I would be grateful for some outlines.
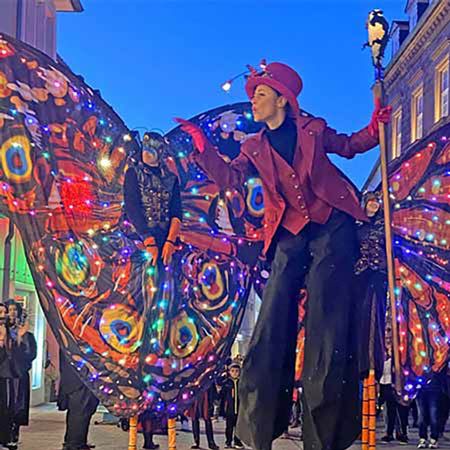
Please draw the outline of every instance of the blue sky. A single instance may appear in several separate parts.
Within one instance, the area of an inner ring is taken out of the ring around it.
[[[85,11],[81,13],[59,14],[58,19],[58,51],[75,73],[83,75],[88,84],[101,91],[103,98],[113,106],[129,127],[159,128],[166,132],[175,126],[171,118],[178,116],[187,118],[220,105],[246,100],[242,80],[235,83],[231,92],[227,94],[219,88],[222,83],[243,70],[248,63],[255,65],[264,57],[269,61],[282,61],[294,67],[303,77],[304,90],[299,97],[302,108],[327,120],[330,126],[342,132],[350,132],[360,129],[368,123],[372,109],[371,87],[373,74],[369,50],[362,51],[362,45],[368,39],[365,24],[368,12],[374,8],[382,8],[389,21],[404,18],[405,0],[132,0],[82,0]],[[360,186],[365,181],[377,157],[377,149],[350,161],[337,158],[335,162]]]

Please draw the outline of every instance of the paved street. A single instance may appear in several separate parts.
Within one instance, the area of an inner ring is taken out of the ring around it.
[[[57,411],[54,405],[47,405],[32,409],[30,427],[24,429],[21,440],[21,450],[60,450],[64,430],[64,424],[65,414]],[[91,425],[90,442],[96,444],[96,450],[127,450],[127,434],[113,425]],[[298,438],[298,431],[294,430],[292,439],[278,439],[274,445],[274,450],[296,450],[301,449],[302,445]],[[191,433],[178,431],[178,450],[188,450],[192,444]],[[417,434],[415,429],[410,434],[411,442],[409,446],[387,445],[379,445],[387,450],[411,449],[415,448],[417,441]],[[215,424],[216,443],[223,449],[224,443],[224,421]],[[165,436],[156,436],[155,441],[161,445],[161,450],[167,449],[167,440]],[[441,447],[450,449],[449,442],[442,442]],[[101,421],[103,415],[97,414],[94,420]],[[206,449],[206,443],[202,435],[202,445]],[[140,436],[138,449],[142,447],[142,440]],[[353,449],[361,448],[358,444]],[[381,437],[382,427],[379,432]]]

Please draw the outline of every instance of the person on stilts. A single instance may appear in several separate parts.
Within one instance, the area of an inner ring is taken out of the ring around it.
[[[232,188],[241,189],[251,176],[260,176],[264,191],[264,253],[272,261],[271,274],[263,295],[262,306],[244,364],[240,381],[240,404],[236,435],[255,450],[270,450],[273,440],[280,436],[288,426],[293,387],[298,313],[297,298],[303,286],[309,291],[305,326],[306,334],[303,375],[304,450],[343,450],[352,444],[361,431],[357,349],[352,346],[351,334],[355,297],[352,286],[355,260],[358,254],[355,220],[367,220],[352,186],[327,157],[330,152],[350,159],[378,145],[378,123],[390,120],[390,108],[383,108],[377,104],[369,125],[353,135],[339,134],[322,119],[302,116],[297,99],[303,87],[302,79],[293,69],[282,63],[263,64],[262,73],[252,69],[246,84],[246,91],[251,100],[254,120],[266,124],[263,129],[242,144],[240,155],[229,164],[220,156],[198,126],[178,118],[183,130],[191,135],[197,151],[194,156],[198,164],[221,189]]]

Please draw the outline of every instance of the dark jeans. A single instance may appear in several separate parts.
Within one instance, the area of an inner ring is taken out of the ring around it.
[[[226,445],[227,445],[231,446],[233,442],[233,437],[234,439],[234,444],[236,445],[240,445],[241,443],[240,439],[234,434],[237,421],[237,414],[233,414],[231,415],[227,415],[226,418],[226,427],[225,431],[226,441]]]
[[[95,412],[98,405],[98,401],[94,395],[85,387],[83,387],[72,393],[68,394],[68,408],[66,418],[66,431],[64,439],[64,450],[76,450],[87,447],[87,440],[90,422],[92,416]]]
[[[261,309],[252,337],[240,380],[240,406],[237,425],[237,436],[255,450],[270,450],[272,442],[288,428],[294,379],[298,318],[298,301],[300,288],[306,287],[308,293],[307,310],[305,322],[305,345],[303,378],[304,450],[342,450],[351,445],[360,433],[361,427],[358,362],[351,327],[356,319],[354,276],[354,264],[358,251],[354,220],[343,212],[334,211],[326,224],[309,223],[296,237],[287,231],[278,233],[270,278],[264,291]]]
[[[436,440],[439,438],[440,426],[439,419],[440,421],[440,413],[439,415],[441,397],[442,393],[438,390],[434,391],[422,390],[417,397],[417,401],[419,412],[419,438],[428,439],[428,427],[430,427],[430,437]]]
[[[407,435],[408,425],[408,419],[409,407],[403,405],[398,402],[392,385],[386,385],[380,384],[380,400],[381,404],[386,403],[387,429],[387,436],[393,436],[396,425],[397,420],[399,421],[401,433],[405,436]]]
[[[208,446],[212,446],[215,445],[214,438],[212,419],[206,419],[204,420],[205,424],[205,431],[208,443]],[[200,442],[200,420],[199,418],[196,418],[192,419],[192,429],[193,433],[194,441],[197,446],[199,446]]]

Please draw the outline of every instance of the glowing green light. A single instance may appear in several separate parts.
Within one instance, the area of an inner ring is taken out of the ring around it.
[[[150,374],[148,374],[144,376],[143,379],[144,382],[147,383],[151,381],[152,377]]]

